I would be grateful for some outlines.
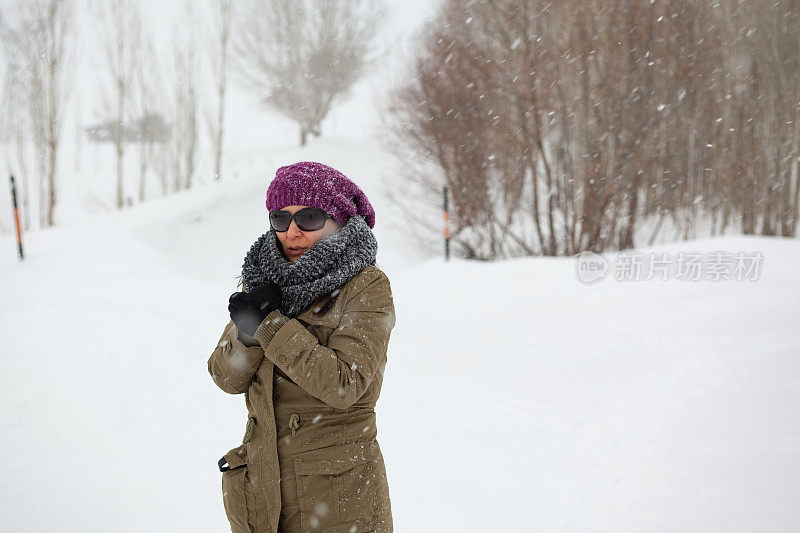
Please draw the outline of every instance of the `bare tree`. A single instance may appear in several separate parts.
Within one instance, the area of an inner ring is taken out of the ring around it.
[[[132,95],[135,76],[140,61],[141,37],[141,17],[137,7],[129,0],[116,0],[112,2],[98,2],[96,6],[98,19],[98,31],[101,47],[104,52],[109,84],[103,94],[103,114],[114,117],[113,140],[116,158],[117,176],[117,209],[124,207],[124,158],[127,142],[124,132],[125,124],[132,110]]]
[[[196,37],[192,29],[195,22],[190,22],[180,30],[176,27],[173,33],[173,70],[175,74],[173,92],[174,134],[172,138],[172,156],[173,190],[178,190],[191,188],[196,167],[199,137],[199,102],[198,79],[198,61],[195,53]],[[193,21],[193,14],[191,4],[185,4],[187,20]]]
[[[0,109],[0,121],[7,126],[0,131],[0,141],[3,145],[3,153],[7,172],[14,174],[21,186],[21,193],[20,210],[22,214],[22,225],[25,230],[30,230],[29,187],[29,178],[27,150],[28,142],[26,135],[29,128],[29,118],[24,112],[26,108],[26,97],[20,67],[14,57],[9,57],[6,63],[6,71]]]
[[[215,11],[212,15],[212,34],[216,38],[209,43],[208,57],[210,62],[216,89],[216,117],[207,116],[206,121],[214,148],[214,176],[216,180],[221,180],[221,171],[224,141],[225,100],[226,95],[232,14],[232,5],[231,0],[217,0],[214,4]]]
[[[748,31],[752,36],[757,54],[762,80],[760,87],[765,98],[760,141],[767,163],[762,190],[763,209],[761,235],[772,235],[793,236],[796,230],[798,214],[798,194],[800,182],[796,177],[792,188],[792,168],[800,156],[800,2],[795,1],[776,3],[767,10],[751,5],[746,6],[751,27]]]
[[[300,131],[300,144],[305,145],[309,134],[320,135],[320,126],[335,100],[345,94],[380,54],[371,54],[375,49],[375,36],[385,16],[385,5],[377,0],[279,0],[257,1],[249,0],[238,8],[234,44],[237,71],[268,104],[298,124]]]
[[[137,70],[135,78],[135,105],[138,116],[131,129],[134,138],[130,140],[139,144],[139,178],[138,197],[140,202],[145,201],[145,196],[147,172],[151,164],[155,147],[167,141],[170,134],[170,126],[165,124],[163,116],[164,108],[161,98],[164,88],[164,82],[161,64],[159,60],[151,34],[143,31],[141,37],[140,60],[137,65]]]
[[[33,0],[20,4],[19,20],[11,26],[4,26],[3,41],[11,52],[19,61],[35,147],[39,184],[40,226],[53,226],[57,199],[56,180],[58,151],[60,144],[64,112],[71,90],[71,73],[70,64],[74,43],[72,30],[73,4],[67,0]]]

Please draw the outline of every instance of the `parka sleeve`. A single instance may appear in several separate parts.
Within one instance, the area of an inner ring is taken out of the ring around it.
[[[240,335],[233,321],[230,319],[208,361],[208,370],[213,380],[219,388],[228,393],[233,394],[244,393],[248,388],[264,356],[263,350],[259,344],[249,346],[244,344],[240,339]]]
[[[361,397],[372,382],[377,373],[384,370],[390,333],[395,324],[395,314],[389,281],[386,275],[382,272],[345,303],[339,327],[333,331],[325,346],[295,318],[288,318],[278,310],[270,312],[254,334],[264,351],[264,356],[269,359],[306,392],[332,407],[338,409],[347,409]]]

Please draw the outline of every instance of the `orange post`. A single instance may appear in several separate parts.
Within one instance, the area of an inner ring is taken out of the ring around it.
[[[22,247],[21,229],[19,217],[19,213],[17,199],[15,181],[13,174],[11,174],[10,177],[11,190],[14,214],[15,221],[16,227],[16,232],[18,248],[18,255],[21,261],[24,259],[23,246]]]

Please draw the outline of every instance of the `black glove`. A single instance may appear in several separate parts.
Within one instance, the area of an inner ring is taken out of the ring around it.
[[[252,337],[267,314],[280,306],[281,299],[279,286],[273,282],[255,286],[250,292],[237,292],[230,295],[228,308],[232,319],[238,330]]]

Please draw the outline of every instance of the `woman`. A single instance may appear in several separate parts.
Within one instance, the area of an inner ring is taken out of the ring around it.
[[[266,193],[271,229],[256,240],[245,257],[242,272],[243,292],[234,293],[228,302],[231,318],[207,364],[214,382],[226,393],[244,393],[248,415],[243,442],[220,459],[224,505],[233,533],[324,532],[390,532],[393,528],[387,478],[382,454],[377,439],[375,404],[380,394],[390,332],[396,322],[389,278],[375,264],[377,242],[372,232],[376,214],[362,190],[337,170],[319,163],[301,162],[279,168]]]

